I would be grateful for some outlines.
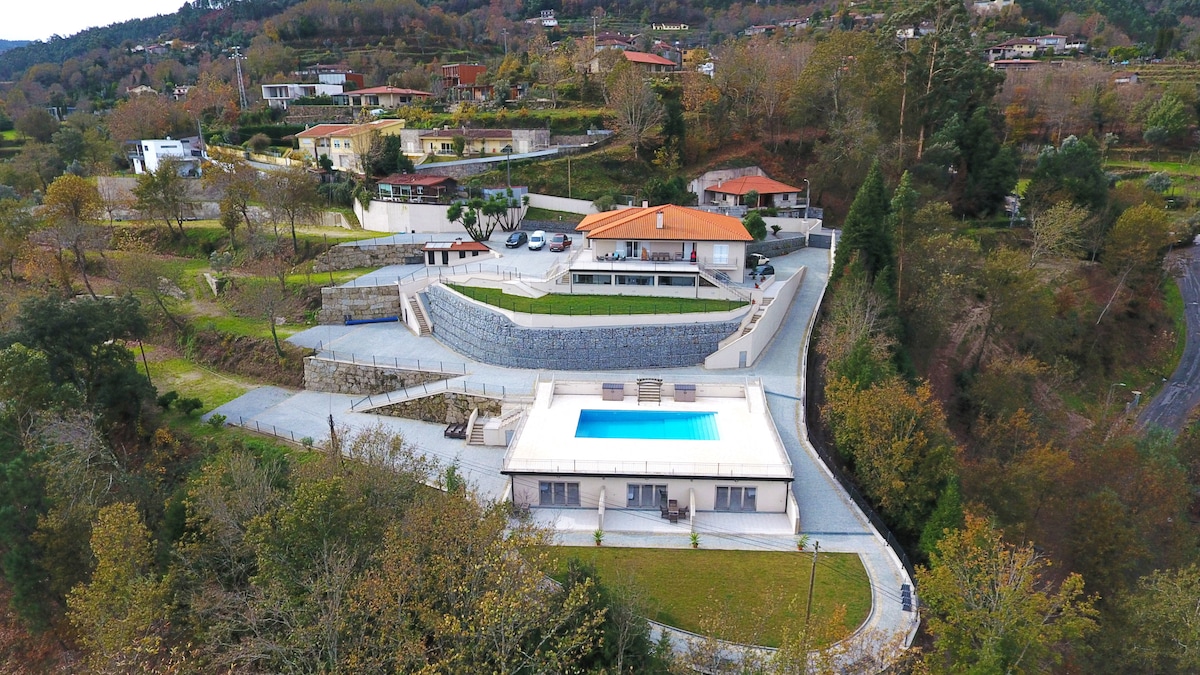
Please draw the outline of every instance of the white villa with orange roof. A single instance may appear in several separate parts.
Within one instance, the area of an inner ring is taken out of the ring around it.
[[[657,295],[668,289],[698,295],[705,286],[713,287],[712,276],[739,283],[743,280],[746,243],[754,240],[737,218],[674,205],[663,205],[605,212],[586,216],[576,229],[586,235],[587,247],[570,265],[572,284],[610,288],[619,293],[637,293],[640,288]]]
[[[386,135],[399,133],[405,126],[404,120],[388,119],[362,124],[318,124],[296,135],[300,150],[305,152],[315,160],[324,155],[329,157],[335,169],[361,172],[359,161],[360,154],[365,153],[371,141],[371,135],[375,132]]]
[[[724,206],[746,206],[751,208],[770,207],[781,209],[796,209],[804,207],[804,189],[779,182],[763,176],[750,175],[731,179],[705,189],[702,201],[703,205]],[[757,193],[757,202],[753,204],[745,204],[746,194]]]

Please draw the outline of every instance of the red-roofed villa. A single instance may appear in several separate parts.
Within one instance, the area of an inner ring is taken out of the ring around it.
[[[705,287],[713,288],[726,281],[743,282],[746,245],[752,238],[738,218],[672,205],[663,205],[604,212],[586,216],[576,229],[585,234],[588,246],[570,265],[572,284],[616,287],[622,293],[637,293],[639,288],[653,288],[653,294],[662,294],[663,286],[697,295]]]
[[[705,189],[703,196],[703,205],[728,207],[733,206],[746,206],[750,208],[772,207],[780,209],[798,209],[804,206],[804,189],[779,182],[763,176],[750,175],[731,179]],[[752,193],[757,194],[757,198],[751,197],[756,203],[746,204],[746,196]]]

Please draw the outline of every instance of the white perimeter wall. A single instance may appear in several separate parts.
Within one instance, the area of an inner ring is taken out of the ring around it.
[[[606,489],[606,509],[625,509],[627,484],[642,484],[667,485],[669,499],[676,499],[681,506],[689,504],[689,490],[695,488],[696,511],[713,511],[715,506],[716,486],[756,487],[757,491],[757,513],[786,513],[788,509],[788,483],[784,481],[713,479],[683,479],[660,476],[638,477],[619,476],[605,477],[566,475],[512,476],[513,502],[518,505],[539,506],[539,494],[538,485],[540,481],[575,482],[580,483],[580,508],[598,509],[601,489]],[[659,517],[657,510],[650,509],[646,512]]]
[[[751,332],[728,341],[719,346],[718,350],[705,359],[705,368],[710,369],[739,368],[741,352],[746,352],[745,364],[751,367],[767,346],[781,325],[806,274],[806,268],[803,268],[783,283],[771,304],[765,309],[763,314]]]
[[[773,217],[764,217],[764,221],[767,226],[769,232],[772,225],[776,225],[780,226],[782,232],[797,233],[803,233],[807,234],[813,230],[819,230],[822,225],[822,220],[814,218],[795,218]]]
[[[452,233],[465,236],[465,230],[460,224],[452,223],[446,216],[448,206],[444,205],[403,203],[371,200],[369,209],[364,210],[359,202],[355,199],[354,210],[364,230],[397,233]]]
[[[529,206],[537,208],[580,214],[588,214],[599,213],[592,201],[533,193],[529,193]]]

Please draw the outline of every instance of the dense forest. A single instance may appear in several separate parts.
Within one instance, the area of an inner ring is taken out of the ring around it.
[[[1139,428],[1137,407],[1160,390],[1179,359],[1183,308],[1170,264],[1200,231],[1200,173],[1192,163],[1200,108],[1196,2],[1034,1],[980,15],[951,0],[876,3],[882,20],[836,5],[705,3],[229,1],[195,0],[175,14],[99,28],[0,54],[0,218],[0,669],[15,672],[668,672],[731,667],[698,647],[681,657],[652,642],[635,592],[583,565],[564,570],[539,553],[546,534],[497,506],[477,504],[454,467],[428,464],[401,437],[333,429],[329,443],[279,444],[196,420],[228,387],[298,382],[305,352],[281,340],[276,325],[311,322],[323,283],[312,261],[331,241],[300,226],[325,209],[346,207],[407,160],[383,138],[363,149],[364,176],[341,181],[301,170],[263,175],[236,161],[189,182],[170,170],[139,176],[127,192],[108,179],[129,176],[123,141],[203,133],[218,149],[289,154],[297,129],[254,100],[258,83],[287,80],[304,65],[344,61],[374,85],[429,86],[442,63],[468,59],[488,66],[485,82],[528,88],[530,96],[478,106],[433,103],[403,111],[412,126],[546,126],[570,134],[605,125],[617,141],[573,162],[513,163],[513,182],[610,206],[618,196],[686,204],[686,181],[709,169],[759,164],[780,181],[811,181],[813,199],[841,236],[814,342],[812,429],[915,561],[924,628],[902,672],[1196,672],[1200,643],[1189,614],[1200,600],[1200,431]],[[608,75],[587,72],[592,17],[600,30],[671,20],[693,23],[686,70],[651,82],[618,66]],[[1037,67],[1000,72],[981,56],[999,40],[1053,31],[1084,41],[1090,53],[1043,56]],[[834,669],[789,645],[762,672]],[[739,37],[749,25],[808,16],[808,27]],[[230,47],[243,46],[250,106],[240,106]],[[563,25],[546,31],[523,22],[541,9],[556,9]],[[150,371],[169,365],[194,377],[150,381]],[[189,208],[213,202],[220,215],[192,223]],[[470,187],[504,185],[507,175],[482,175]],[[202,273],[228,284],[214,301]],[[934,27],[898,41],[901,30]]]

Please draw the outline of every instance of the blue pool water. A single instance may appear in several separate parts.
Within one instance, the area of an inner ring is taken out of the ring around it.
[[[583,409],[580,413],[575,436],[581,438],[642,439],[673,440],[719,440],[715,412],[685,412],[650,410],[595,410]]]

